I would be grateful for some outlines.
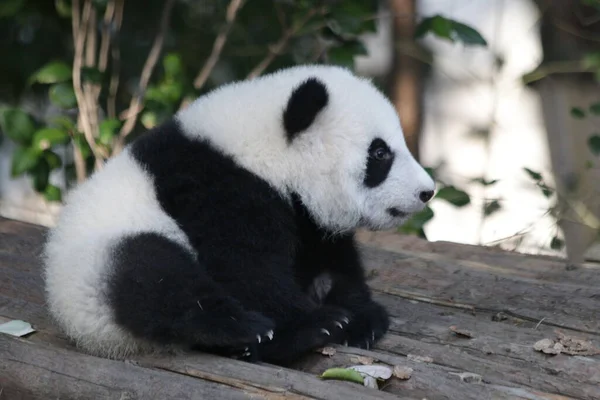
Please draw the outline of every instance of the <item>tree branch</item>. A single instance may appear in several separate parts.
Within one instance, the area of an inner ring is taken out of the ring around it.
[[[142,71],[140,78],[139,86],[137,92],[133,96],[129,106],[129,110],[136,110],[140,109],[144,94],[154,69],[158,61],[169,25],[172,8],[174,4],[174,0],[166,0],[164,5],[159,29]],[[113,150],[114,154],[118,154],[123,149],[126,137],[130,134],[135,126],[139,112],[129,114],[129,116],[120,131]]]
[[[120,76],[119,72],[120,68],[120,49],[117,42],[117,45],[113,44],[111,51],[112,67],[112,73],[109,87],[109,91],[107,101],[107,112],[109,118],[116,118],[116,98],[119,84]],[[123,17],[124,0],[116,0],[114,18],[115,37],[118,39]]]
[[[79,0],[73,0],[72,7],[72,25],[74,37],[75,51],[72,72],[73,85],[79,109],[79,117],[78,126],[82,129],[87,142],[90,143],[91,149],[98,162],[96,150],[95,150],[92,126],[89,119],[89,111],[87,101],[84,93],[82,89],[81,74],[81,68],[83,64],[84,52],[84,48],[88,27],[88,23],[92,14],[92,5],[91,0],[85,0],[83,11],[80,12],[80,4]],[[74,143],[75,151],[75,165],[78,182],[81,182],[86,177],[85,164],[77,147]]]
[[[275,59],[276,57],[280,55],[287,46],[291,38],[293,38],[299,31],[315,14],[323,12],[323,9],[310,9],[305,16],[293,26],[285,30],[284,31],[281,37],[274,45],[270,47],[269,52],[251,71],[248,75],[246,79],[252,79],[262,74]]]
[[[212,52],[194,81],[194,86],[197,90],[203,87],[219,59],[224,46],[227,40],[230,31],[235,21],[238,12],[244,4],[244,0],[231,0],[226,12],[226,20],[214,42]]]

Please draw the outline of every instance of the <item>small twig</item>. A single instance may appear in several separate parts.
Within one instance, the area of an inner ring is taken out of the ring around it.
[[[547,317],[543,317],[537,324],[534,329],[535,330],[539,329],[538,328],[546,318]]]
[[[203,87],[219,59],[224,46],[226,42],[231,29],[235,21],[238,12],[244,4],[244,0],[231,0],[226,12],[226,22],[222,27],[213,44],[213,48],[209,57],[195,79],[194,84],[195,89],[199,89]]]
[[[111,50],[112,68],[112,73],[109,87],[109,91],[107,101],[107,113],[109,118],[116,118],[116,98],[119,84],[120,76],[119,72],[120,68],[120,49],[117,43],[113,44]],[[116,0],[114,18],[115,39],[118,39],[118,36],[122,22],[123,14],[124,0]]]
[[[254,67],[248,75],[246,79],[252,79],[262,74],[275,59],[276,57],[280,55],[287,46],[291,38],[293,38],[298,32],[315,14],[324,12],[324,9],[310,9],[304,17],[293,26],[285,30],[279,40],[269,49],[269,53]]]
[[[73,0],[72,7],[72,19],[75,47],[75,51],[72,72],[73,85],[79,109],[79,124],[88,143],[94,143],[92,127],[89,118],[89,111],[86,98],[82,89],[81,78],[81,68],[83,64],[84,48],[88,23],[92,14],[92,5],[91,0],[86,0],[84,4],[83,10],[80,15],[80,4],[79,0]],[[86,176],[85,163],[79,163],[75,162],[76,172],[79,182]],[[94,145],[90,145],[94,155],[98,162],[98,156]],[[75,161],[77,161],[77,150],[75,150]]]
[[[138,109],[142,102],[143,97],[151,76],[160,56],[167,31],[169,27],[170,15],[174,4],[174,0],[166,0],[163,9],[159,29],[142,71],[138,88],[137,93],[134,93],[129,106],[129,110],[134,110]],[[137,121],[138,113],[134,113],[126,120],[120,131],[113,150],[114,154],[118,154],[123,149],[126,137],[131,133]]]
[[[112,36],[110,30],[116,7],[115,0],[110,0],[107,5],[103,20],[102,32],[100,50],[98,62],[98,68],[102,73],[106,70],[108,62],[108,56],[110,48],[111,40]]]

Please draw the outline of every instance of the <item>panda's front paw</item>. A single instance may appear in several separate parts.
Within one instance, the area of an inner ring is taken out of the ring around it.
[[[330,343],[341,343],[343,339],[347,335],[346,331],[351,321],[351,313],[347,310],[337,306],[325,305],[311,313],[300,328],[306,336],[310,336],[315,346],[321,346]]]
[[[375,302],[371,302],[356,311],[350,324],[347,330],[347,336],[343,344],[350,346],[367,349],[372,348],[375,343],[386,333],[389,328],[389,317],[387,312],[383,306]]]

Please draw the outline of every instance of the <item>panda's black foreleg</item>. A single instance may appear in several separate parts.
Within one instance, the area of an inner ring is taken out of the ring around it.
[[[322,301],[327,305],[333,305],[344,308],[350,311],[352,315],[351,322],[347,330],[347,335],[344,341],[350,346],[370,349],[389,329],[389,317],[386,309],[372,299],[371,292],[366,282],[362,261],[358,252],[353,235],[344,235],[331,240],[323,240],[320,244],[320,253],[326,255],[321,268],[329,273],[331,280],[331,288]]]
[[[352,319],[346,331],[346,336],[343,342],[349,346],[369,349],[389,330],[389,315],[383,306],[372,300],[369,289],[365,283],[359,280],[354,280],[345,276],[338,276],[334,278],[333,286],[324,301],[325,304],[333,304],[345,307],[352,313]]]
[[[123,239],[114,249],[115,258],[112,266],[106,295],[115,315],[116,322],[135,336],[161,344],[176,344],[210,350],[236,348],[242,349],[257,342],[271,338],[275,324],[271,319],[258,312],[245,310],[238,300],[231,296],[208,275],[205,270],[187,250],[177,243],[155,233],[141,233]]]

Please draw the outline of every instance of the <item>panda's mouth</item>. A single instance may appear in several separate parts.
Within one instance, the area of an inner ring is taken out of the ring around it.
[[[396,218],[400,217],[404,217],[408,216],[408,213],[402,211],[395,207],[391,207],[387,209],[387,211],[392,217]]]

